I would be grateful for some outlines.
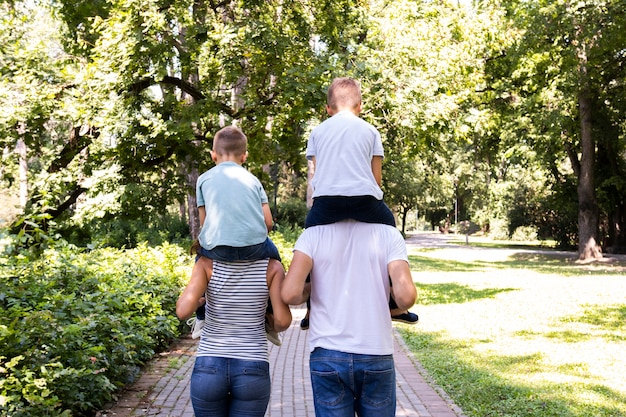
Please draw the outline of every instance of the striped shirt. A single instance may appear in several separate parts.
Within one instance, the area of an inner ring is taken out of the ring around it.
[[[269,259],[252,261],[226,262],[213,261],[213,274],[209,282],[206,293],[206,316],[196,356],[204,356],[221,357],[269,362],[267,341],[264,326],[264,320],[269,292],[266,278]]]

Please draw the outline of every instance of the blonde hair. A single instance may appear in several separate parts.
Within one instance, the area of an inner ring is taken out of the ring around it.
[[[247,138],[243,132],[238,128],[234,126],[228,126],[221,129],[215,134],[213,142],[213,151],[220,155],[242,155],[246,153],[247,149]]]
[[[354,109],[360,104],[362,99],[360,85],[357,80],[347,77],[340,78],[335,78],[332,82],[328,90],[327,97],[327,104],[331,109],[336,110],[341,107],[348,107]]]

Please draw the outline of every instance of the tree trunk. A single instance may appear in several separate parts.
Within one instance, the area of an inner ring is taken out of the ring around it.
[[[27,150],[25,142],[20,138],[17,143],[16,149],[19,156],[19,175],[20,191],[19,202],[21,209],[25,208],[27,203],[28,197],[28,173],[27,154]]]
[[[405,232],[406,227],[406,223],[407,217],[409,210],[409,208],[403,208],[402,211],[402,221],[401,232],[403,236],[406,236],[406,230]]]
[[[578,219],[579,239],[578,252],[580,260],[588,260],[602,257],[601,249],[597,241],[598,225],[598,215],[599,211],[595,195],[594,173],[595,151],[595,143],[592,133],[591,107],[592,103],[588,95],[582,93],[579,99],[579,111],[581,122],[581,146],[582,150],[580,162],[580,172],[578,178],[578,185],[577,189],[579,206],[578,211]]]
[[[200,231],[200,223],[198,214],[196,194],[195,192],[187,192],[187,205],[189,222],[190,234],[193,240],[197,239]],[[193,167],[187,171],[187,189],[195,190],[197,180],[199,175],[197,167]]]
[[[313,200],[312,196],[313,192],[313,189],[311,185],[311,182],[313,178],[315,169],[314,170],[314,165],[312,161],[308,160],[307,163],[307,186],[306,205],[309,210],[312,206]]]

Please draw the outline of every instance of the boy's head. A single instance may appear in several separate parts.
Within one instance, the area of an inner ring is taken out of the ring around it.
[[[327,111],[331,116],[336,113],[343,110],[349,110],[358,115],[361,110],[361,91],[359,83],[354,79],[346,77],[335,78],[332,82],[328,90],[327,97]]]
[[[247,151],[247,138],[243,132],[238,128],[234,126],[228,126],[221,129],[215,134],[213,142],[213,150],[217,155],[226,156],[236,156],[245,155]]]

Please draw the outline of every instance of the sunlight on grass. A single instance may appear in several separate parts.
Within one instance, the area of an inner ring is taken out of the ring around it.
[[[421,316],[417,326],[397,326],[411,350],[430,375],[451,397],[467,416],[523,416],[626,417],[626,314],[626,281],[623,261],[592,265],[579,265],[563,254],[517,252],[509,248],[496,250],[458,249],[453,247],[426,251],[412,249],[410,256],[411,267],[418,292],[418,302],[412,309]]]
[[[547,365],[542,354],[504,356],[492,351],[479,354],[470,346],[441,338],[437,335],[415,332],[404,326],[400,331],[420,362],[434,379],[454,400],[468,416],[542,416],[551,417],[574,416],[580,417],[597,416],[614,417],[626,415],[626,395],[596,380],[586,369],[586,364],[578,362],[555,366]]]
[[[465,285],[460,285],[456,283],[444,283],[442,284],[417,284],[419,295],[419,304],[424,305],[438,304],[461,303],[484,298],[492,298],[499,293],[516,290],[512,288],[494,288],[477,290]]]
[[[486,253],[481,251],[459,256],[459,252],[468,252],[464,249],[442,249],[425,251],[413,249],[408,256],[412,271],[426,272],[431,271],[466,272],[490,270],[525,269],[544,274],[558,274],[562,276],[601,275],[626,275],[626,265],[622,262],[612,262],[609,259],[606,263],[586,265],[577,264],[576,259],[570,256],[558,253],[552,254],[522,253],[509,249],[498,251],[497,255],[492,252]]]

